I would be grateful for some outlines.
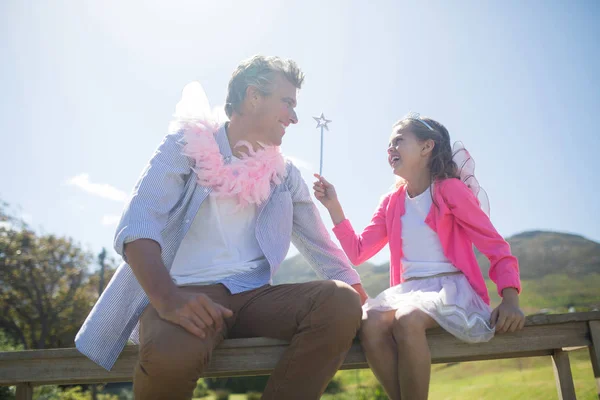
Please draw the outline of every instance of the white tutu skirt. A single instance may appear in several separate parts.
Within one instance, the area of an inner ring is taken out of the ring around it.
[[[363,306],[363,314],[370,310],[388,311],[413,307],[421,310],[433,318],[444,329],[459,339],[469,343],[487,342],[494,336],[494,330],[490,325],[490,319],[491,309],[475,292],[463,274],[454,274],[410,280],[385,290],[375,298],[369,298]]]

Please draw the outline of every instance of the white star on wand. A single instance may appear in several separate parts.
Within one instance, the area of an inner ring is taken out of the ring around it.
[[[320,160],[320,164],[319,175],[322,175],[323,155],[323,128],[327,129],[329,132],[328,123],[329,123],[333,122],[332,121],[325,118],[323,113],[318,117],[312,117],[316,120],[317,124],[316,128],[321,128],[321,147]]]

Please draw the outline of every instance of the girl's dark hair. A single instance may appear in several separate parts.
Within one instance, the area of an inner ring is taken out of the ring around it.
[[[440,123],[432,119],[425,117],[420,117],[419,119],[405,118],[395,123],[393,127],[395,132],[400,131],[409,131],[413,133],[419,141],[424,141],[429,139],[433,140],[435,144],[429,162],[429,167],[431,175],[431,182],[451,178],[458,178],[458,169],[456,163],[452,160],[453,154],[448,130]]]

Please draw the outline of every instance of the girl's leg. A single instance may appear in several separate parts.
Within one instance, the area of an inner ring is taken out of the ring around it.
[[[427,329],[439,326],[431,317],[419,309],[411,308],[403,308],[396,311],[392,331],[394,339],[397,345],[398,373],[399,384],[402,398],[419,400],[422,399],[427,399],[430,379],[431,365],[431,356],[425,333]]]
[[[396,345],[392,335],[392,329],[395,319],[395,310],[389,311],[379,311],[369,310],[365,318],[363,317],[360,333],[361,345],[371,369],[385,390],[389,398],[393,400],[400,400],[400,388],[398,382],[398,361]]]

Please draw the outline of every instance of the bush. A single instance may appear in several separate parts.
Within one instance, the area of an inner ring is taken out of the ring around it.
[[[209,389],[215,390],[220,389],[226,389],[231,393],[246,393],[250,391],[260,392],[264,392],[269,376],[250,376],[246,377],[222,378],[205,378],[204,380]]]
[[[373,386],[364,387],[359,390],[357,399],[362,400],[387,400],[388,398],[383,388],[380,384],[377,384]]]
[[[325,393],[332,394],[337,394],[342,392],[343,391],[340,380],[337,378],[333,378],[329,383],[325,390]]]
[[[215,395],[215,399],[218,400],[228,400],[229,398],[230,392],[227,390],[222,389],[218,389],[214,391]]]
[[[11,388],[3,386],[0,386],[0,400],[13,400],[15,399],[15,395],[11,389]]]
[[[80,386],[77,386],[68,388],[63,391],[59,391],[57,399],[60,400],[89,400],[91,396],[89,392],[84,392]],[[119,400],[119,397],[117,395],[109,394],[97,394],[97,400]]]
[[[119,392],[118,397],[118,399],[121,400],[134,400],[133,391],[130,389],[123,389]]]
[[[262,393],[251,391],[246,394],[247,398],[247,400],[261,400],[262,396]]]
[[[100,400],[120,400],[120,397],[117,395],[112,394],[108,394],[104,393],[106,394],[97,394],[97,399]],[[86,399],[88,398],[86,395]]]
[[[208,396],[209,392],[209,390],[208,386],[204,380],[203,379],[199,379],[193,393],[193,397],[197,398],[198,397],[203,397]]]

